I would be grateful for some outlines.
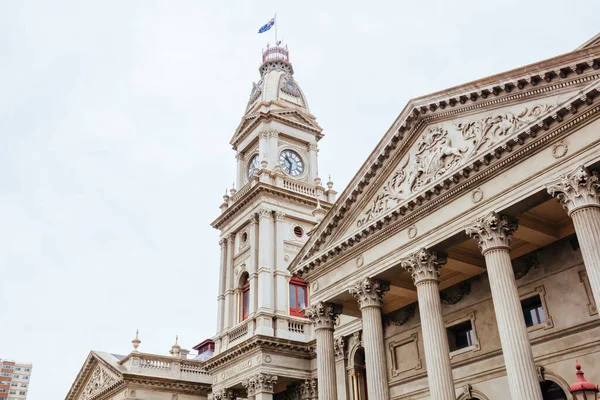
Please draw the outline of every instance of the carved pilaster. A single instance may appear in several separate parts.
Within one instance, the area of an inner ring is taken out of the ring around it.
[[[428,281],[432,281],[439,282],[439,268],[446,264],[447,260],[446,257],[440,256],[434,251],[431,251],[423,247],[421,250],[410,255],[405,259],[401,261],[401,266],[409,272],[411,273],[415,285],[418,285]]]
[[[334,324],[337,317],[341,312],[341,306],[337,305],[338,304],[326,303],[321,301],[303,310],[302,309],[302,313],[313,322],[315,329],[334,329]]]
[[[301,400],[308,400],[317,399],[318,393],[318,388],[317,379],[313,378],[312,379],[308,379],[301,382],[298,388],[298,392]]]
[[[218,243],[219,243],[219,247],[222,249],[226,246],[227,242],[227,239],[225,238],[221,238]]]
[[[272,210],[266,209],[259,209],[257,213],[259,219],[267,218],[271,219],[273,215],[273,214]]]
[[[336,339],[335,338],[334,347],[334,351],[336,360],[344,359],[345,357],[345,347],[346,343],[344,337],[341,336]]]
[[[600,200],[598,194],[600,188],[600,184],[597,171],[590,171],[582,165],[569,173],[563,174],[551,181],[545,184],[549,194],[558,198],[558,199],[569,215],[579,208],[584,207],[600,207]]]
[[[350,294],[356,298],[359,304],[361,309],[365,307],[382,307],[383,297],[388,290],[389,292],[389,284],[373,278],[366,278],[357,282],[356,282],[354,286],[349,289]]]
[[[276,375],[272,375],[264,373],[260,373],[247,379],[242,382],[242,386],[246,389],[248,396],[253,396],[259,393],[273,393],[275,384],[276,384],[278,378]]]
[[[229,389],[222,389],[212,393],[212,398],[215,400],[235,400],[235,395],[233,391]]]
[[[275,220],[280,222],[283,221],[286,215],[285,213],[278,211],[276,211],[275,214]]]
[[[499,215],[495,212],[491,212],[485,216],[477,219],[474,224],[466,228],[466,234],[477,240],[483,255],[490,250],[499,249],[503,249],[510,250],[510,243],[513,234],[516,230],[518,226],[517,222],[504,215]]]

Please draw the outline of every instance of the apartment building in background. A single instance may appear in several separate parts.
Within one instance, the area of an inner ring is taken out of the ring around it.
[[[32,368],[32,364],[5,360],[0,359],[0,400],[26,400],[30,383]]]

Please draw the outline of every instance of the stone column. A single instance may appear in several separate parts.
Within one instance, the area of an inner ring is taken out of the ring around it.
[[[225,296],[226,284],[226,271],[227,243],[226,239],[222,238],[219,242],[221,252],[220,263],[219,281],[218,298],[218,310],[217,333],[219,334],[223,331],[224,325]]]
[[[288,276],[289,274],[285,265],[284,254],[284,240],[286,224],[285,223],[285,213],[277,211],[275,213],[275,233],[276,237],[275,242],[275,291],[274,295],[275,305],[275,313],[281,315],[288,315],[289,313],[288,299],[289,295],[288,284]]]
[[[313,322],[316,337],[317,351],[318,395],[318,399],[337,400],[337,395],[336,374],[334,352],[334,340],[333,333],[335,320],[341,311],[341,307],[339,305],[321,302],[319,302],[303,310],[304,315]]]
[[[269,166],[267,167],[271,170],[274,170],[275,166],[279,165],[278,136],[279,135],[278,131],[274,129],[269,129],[269,151],[268,160]]]
[[[263,400],[273,400],[273,395],[274,387],[278,378],[276,375],[272,375],[264,373],[260,373],[247,379],[242,381],[242,385],[247,391],[248,399]]]
[[[334,342],[334,350],[336,366],[337,391],[339,399],[348,399],[348,385],[346,377],[347,360],[346,349],[346,343],[344,337],[338,337]]]
[[[441,301],[439,291],[439,268],[447,262],[446,258],[439,256],[435,253],[424,248],[413,254],[401,262],[401,266],[411,273],[417,292],[423,339],[428,379],[430,390],[430,398],[438,400],[452,400],[456,399],[449,353],[449,347],[446,329],[442,314]]]
[[[244,162],[244,153],[242,152],[237,152],[236,154],[237,170],[237,177],[236,188],[239,189],[243,186],[245,181],[245,177],[247,176],[247,170],[243,167],[245,167]]]
[[[542,395],[527,331],[510,257],[510,241],[514,232],[517,228],[517,223],[504,216],[492,212],[484,217],[477,219],[473,225],[466,228],[466,233],[477,240],[480,248],[485,258],[495,312],[509,384],[511,399],[542,400]]]
[[[389,290],[389,285],[376,279],[366,278],[358,282],[350,289],[350,293],[357,299],[362,313],[363,341],[366,365],[366,373],[368,381],[368,396],[370,399],[389,400],[389,392],[383,331],[383,327],[381,311],[384,293]]]
[[[573,221],[585,266],[597,308],[600,307],[600,200],[598,194],[600,189],[600,185],[597,171],[591,172],[582,165],[569,173],[561,175],[545,185],[550,194],[557,197]]]

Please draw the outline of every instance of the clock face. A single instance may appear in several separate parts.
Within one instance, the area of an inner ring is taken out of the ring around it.
[[[294,177],[302,175],[304,171],[304,164],[300,156],[295,152],[291,150],[285,150],[280,153],[279,161],[282,168],[286,173]]]
[[[258,154],[255,154],[251,159],[248,165],[248,179],[251,179],[256,168],[259,168],[259,164]]]

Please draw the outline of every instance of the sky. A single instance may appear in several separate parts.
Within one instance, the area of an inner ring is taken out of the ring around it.
[[[411,97],[416,97],[570,51],[599,32],[600,1],[581,0],[575,6],[562,1],[304,1],[298,2],[229,0],[225,1],[176,0],[32,1],[0,1],[0,357],[34,363],[28,400],[63,399],[91,349],[127,355],[137,328],[140,332],[140,351],[167,354],[177,335],[186,349],[215,334],[219,259],[218,232],[208,225],[218,216],[223,192],[235,179],[235,154],[228,143],[243,114],[253,83],[258,81],[261,51],[267,42],[274,43],[273,31],[260,35],[256,31],[277,12],[279,38],[289,45],[295,76],[326,136],[320,143],[319,170],[325,179],[330,175],[340,193]]]

